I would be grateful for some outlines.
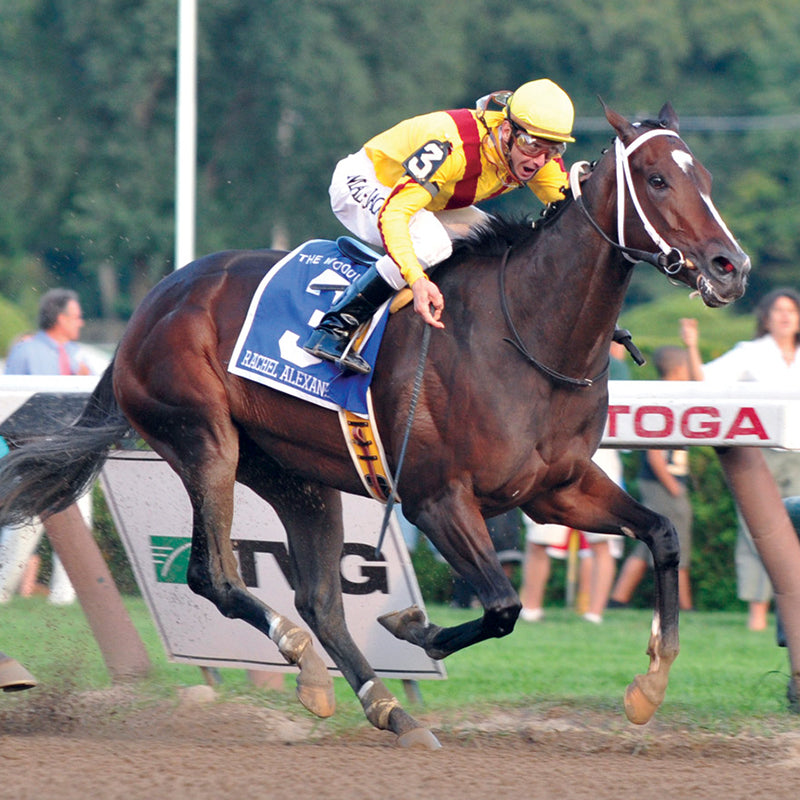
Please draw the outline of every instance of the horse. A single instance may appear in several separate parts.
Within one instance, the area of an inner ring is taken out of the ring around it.
[[[404,515],[426,535],[457,573],[470,582],[484,609],[480,617],[448,628],[435,625],[416,607],[387,614],[379,622],[437,660],[485,639],[511,634],[522,605],[495,554],[484,520],[519,506],[533,520],[640,539],[652,550],[655,567],[654,615],[648,648],[649,668],[625,689],[625,710],[632,723],[646,723],[664,699],[669,670],[679,651],[677,587],[678,538],[670,521],[642,506],[616,485],[591,460],[601,440],[607,412],[609,348],[634,264],[646,260],[674,283],[684,283],[710,307],[726,306],[744,293],[751,264],[710,200],[710,175],[680,137],[677,115],[667,102],[656,120],[633,123],[604,105],[605,115],[617,136],[595,163],[574,165],[568,195],[538,221],[498,219],[454,245],[453,254],[435,270],[445,300],[444,329],[428,329],[427,356],[415,390],[426,323],[408,306],[389,318],[372,379],[374,416],[391,471],[405,453],[399,491]],[[336,413],[231,374],[227,367],[250,300],[263,275],[285,254],[269,250],[226,251],[202,257],[161,280],[133,313],[115,354],[78,419],[61,433],[25,443],[0,462],[0,525],[65,508],[92,483],[112,447],[132,429],[178,473],[191,502],[194,522],[187,585],[229,617],[245,620],[276,643],[284,658],[297,667],[297,697],[309,711],[324,718],[334,712],[332,681],[306,630],[250,594],[239,574],[230,541],[235,481],[243,483],[274,507],[287,533],[296,609],[352,687],[371,725],[394,734],[399,745],[438,748],[438,738],[409,714],[375,674],[346,629],[338,567],[344,539],[340,492],[366,493],[352,465]],[[417,404],[407,438],[404,434],[411,402]]]

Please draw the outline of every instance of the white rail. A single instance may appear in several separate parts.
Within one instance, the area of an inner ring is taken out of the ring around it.
[[[800,394],[777,386],[743,382],[728,384],[651,381],[610,381],[609,415],[602,443],[604,447],[625,448],[645,448],[699,445],[780,447],[800,450]],[[97,382],[98,376],[9,376],[0,376],[0,421],[6,419],[36,394],[90,394]]]

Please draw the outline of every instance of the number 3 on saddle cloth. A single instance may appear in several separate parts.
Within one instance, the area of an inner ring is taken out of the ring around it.
[[[354,465],[366,489],[378,500],[386,502],[393,487],[378,434],[374,424],[369,386],[372,376],[342,370],[334,363],[320,359],[304,351],[301,345],[340,294],[330,287],[345,288],[365,271],[377,256],[352,239],[341,237],[338,241],[314,240],[306,242],[287,255],[267,273],[254,294],[230,361],[229,372],[338,412]],[[390,310],[388,301],[376,313],[365,333],[356,339],[360,354],[373,367]]]

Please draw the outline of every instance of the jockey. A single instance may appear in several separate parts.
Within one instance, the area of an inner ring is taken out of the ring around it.
[[[475,109],[439,111],[408,119],[369,140],[361,150],[344,158],[336,167],[329,190],[334,214],[354,234],[371,245],[382,246],[386,254],[351,284],[329,310],[303,346],[309,353],[363,374],[371,370],[358,353],[346,351],[352,334],[396,291],[409,284],[413,294],[415,311],[434,327],[442,328],[441,315],[444,305],[442,294],[424,272],[452,254],[452,240],[464,236],[489,218],[473,204],[527,185],[544,204],[560,200],[569,181],[561,158],[571,137],[574,114],[572,102],[562,89],[547,78],[525,83],[514,92],[498,91],[478,100]],[[488,109],[493,101],[500,110]]]

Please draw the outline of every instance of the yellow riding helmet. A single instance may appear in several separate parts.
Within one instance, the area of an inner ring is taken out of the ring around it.
[[[539,79],[524,84],[515,91],[507,101],[506,114],[510,121],[535,137],[560,142],[575,142],[571,134],[574,120],[574,108],[569,96],[556,84],[548,79]]]

